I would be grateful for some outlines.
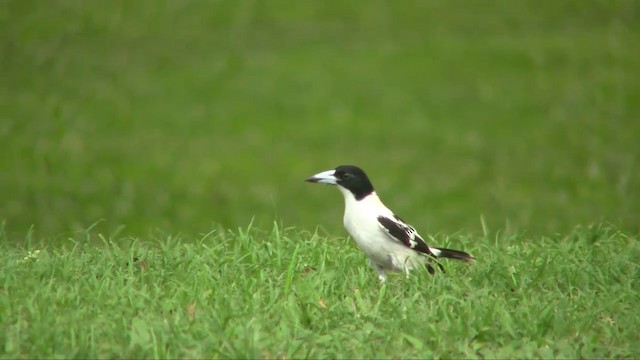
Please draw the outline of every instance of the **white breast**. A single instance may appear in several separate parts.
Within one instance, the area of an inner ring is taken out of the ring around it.
[[[345,211],[343,220],[344,226],[358,246],[363,250],[372,261],[386,269],[391,270],[403,270],[414,267],[416,262],[423,263],[419,254],[403,245],[391,238],[382,228],[378,221],[378,216],[384,216],[393,217],[393,213],[383,204],[375,192],[365,198],[357,201],[351,192],[341,187],[338,187],[344,195],[345,201]]]

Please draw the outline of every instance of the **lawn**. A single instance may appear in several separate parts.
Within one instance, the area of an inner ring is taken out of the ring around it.
[[[0,262],[1,356],[6,357],[638,357],[638,326],[638,235],[640,231],[640,84],[640,5],[636,0],[492,1],[468,0],[406,2],[325,0],[320,2],[195,0],[81,1],[0,0]],[[335,189],[304,183],[306,177],[342,164],[357,164],[367,171],[383,200],[435,244],[467,249],[480,259],[474,266],[447,262],[447,275],[396,277],[382,288],[341,227],[342,199]]]
[[[639,337],[640,275],[638,239],[603,225],[577,228],[567,236],[554,238],[499,234],[471,237],[466,235],[438,236],[431,242],[467,249],[479,259],[473,266],[458,262],[446,262],[446,274],[429,275],[426,271],[394,276],[381,286],[374,271],[368,268],[365,257],[348,240],[274,226],[270,231],[248,228],[232,232],[216,230],[193,239],[161,235],[145,240],[84,236],[56,241],[57,247],[31,240],[28,251],[2,245],[0,260],[5,265],[0,277],[3,357],[13,358],[150,358],[577,358],[631,358],[640,355]]]
[[[43,4],[35,1],[12,0],[0,2],[0,32],[3,74],[0,90],[0,214],[11,237],[20,239],[32,225],[45,235],[81,230],[102,219],[102,231],[137,236],[156,228],[195,236],[217,224],[232,228],[246,226],[250,221],[268,228],[275,217],[286,225],[312,229],[320,225],[333,232],[340,231],[340,197],[301,182],[306,176],[342,164],[358,164],[370,173],[380,194],[402,216],[432,232],[481,231],[480,215],[492,229],[505,228],[548,234],[570,231],[575,225],[609,221],[632,233],[640,228],[640,174],[638,138],[640,134],[640,48],[637,43],[639,5],[636,1],[429,1],[419,3],[372,1],[296,3],[285,1],[59,1]]]

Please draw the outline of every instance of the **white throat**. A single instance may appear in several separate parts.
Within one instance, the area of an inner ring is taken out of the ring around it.
[[[337,186],[344,198],[345,204],[345,215],[350,212],[356,210],[360,213],[376,213],[376,217],[379,215],[387,215],[391,212],[382,202],[375,191],[360,200],[357,200],[351,191],[341,186]]]

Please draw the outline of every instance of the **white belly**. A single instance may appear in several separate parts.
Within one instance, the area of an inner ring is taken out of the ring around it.
[[[357,245],[364,251],[371,261],[380,266],[386,270],[397,271],[406,271],[420,265],[424,264],[425,260],[423,256],[393,239],[383,230],[377,219],[378,215],[392,216],[394,214],[369,214],[366,209],[372,208],[360,202],[355,202],[347,205],[344,217],[344,226]]]

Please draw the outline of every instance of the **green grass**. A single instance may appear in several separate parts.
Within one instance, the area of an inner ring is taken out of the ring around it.
[[[160,234],[139,239],[106,237],[78,234],[72,239],[28,239],[25,248],[8,247],[3,234],[0,259],[4,268],[0,275],[0,351],[3,358],[113,358],[305,358],[480,358],[610,358],[637,357],[640,353],[639,325],[640,247],[637,238],[603,225],[577,229],[565,236],[553,238],[512,234],[435,236],[432,242],[468,250],[479,259],[475,265],[447,261],[447,273],[431,276],[425,271],[416,271],[407,279],[403,275],[391,276],[387,285],[380,285],[374,271],[368,268],[365,256],[344,239],[274,226],[270,232],[251,228],[232,231],[215,230],[192,239]],[[42,250],[34,259],[25,259],[29,251]]]
[[[545,234],[566,233],[576,225],[608,221],[634,233],[638,231],[640,207],[640,87],[639,6],[636,0],[494,1],[322,1],[318,2],[264,1],[55,1],[44,6],[38,1],[8,0],[0,2],[0,59],[3,71],[0,89],[0,215],[11,238],[18,241],[32,225],[45,236],[84,229],[101,218],[108,234],[123,226],[122,235],[140,236],[155,228],[194,236],[218,224],[232,228],[245,226],[254,217],[256,225],[268,227],[275,218],[289,226],[313,229],[319,224],[334,232],[340,231],[340,197],[302,183],[304,177],[341,164],[356,163],[369,172],[380,194],[400,215],[432,232],[481,231],[477,220],[482,214],[491,228],[508,228]]]
[[[58,1],[0,0],[0,241],[0,353],[4,358],[65,357],[639,357],[638,236],[640,229],[640,47],[638,43],[640,5],[636,0],[392,1],[271,1],[169,0]],[[304,183],[306,176],[346,163],[361,165],[369,174],[383,200],[436,244],[469,250],[481,260],[472,267],[450,262],[447,275],[396,277],[382,288],[360,252],[342,236],[340,195],[334,190]]]

